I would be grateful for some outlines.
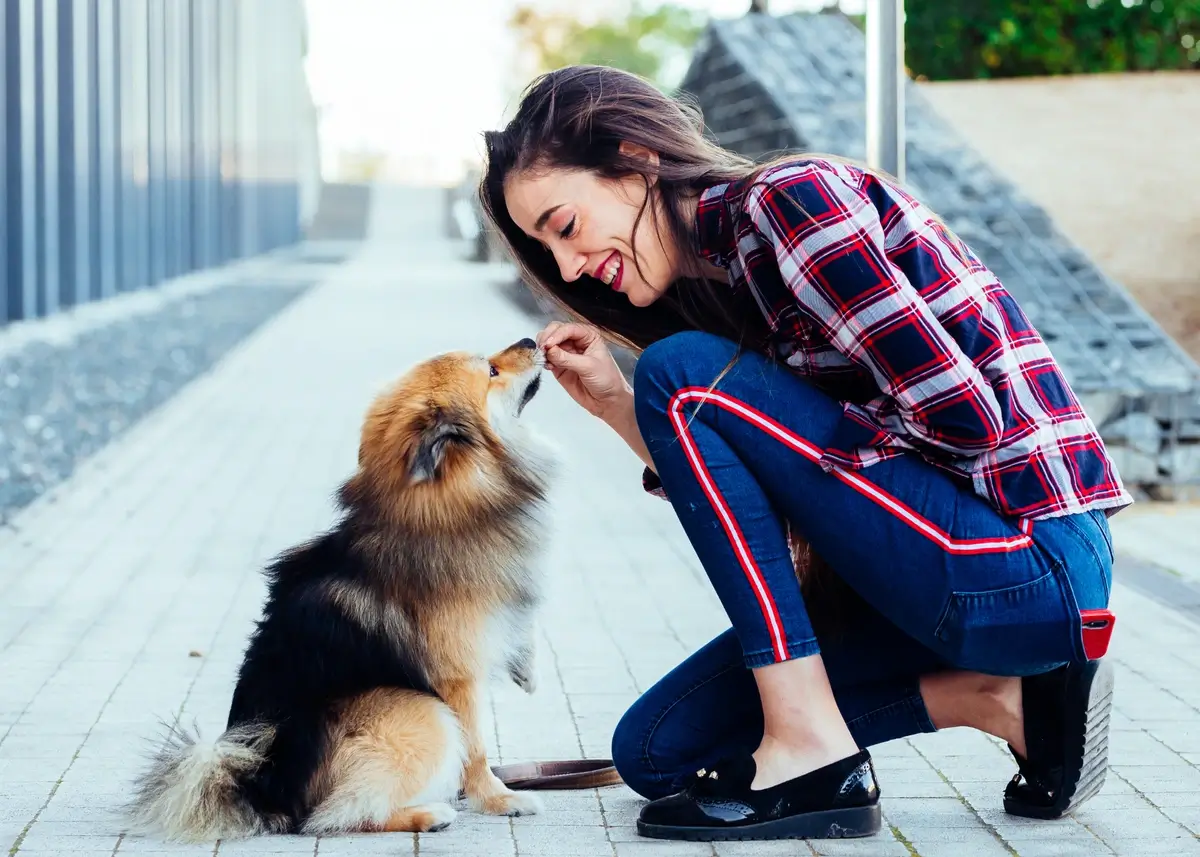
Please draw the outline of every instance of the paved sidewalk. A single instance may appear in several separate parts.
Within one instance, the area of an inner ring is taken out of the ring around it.
[[[455,260],[459,249],[440,238],[440,193],[385,192],[375,208],[372,239],[361,255],[271,321],[216,367],[91,460],[66,483],[16,518],[17,532],[0,532],[0,854],[204,854],[240,853],[514,855],[869,855],[873,857],[1004,855],[1200,854],[1200,630],[1176,613],[1121,584],[1114,598],[1120,621],[1112,655],[1119,669],[1112,770],[1106,790],[1073,819],[1050,824],[1021,823],[1002,815],[999,795],[1014,766],[998,743],[961,729],[875,749],[888,825],[878,838],[855,842],[678,844],[639,840],[633,827],[639,802],[625,787],[547,795],[547,814],[510,820],[465,813],[444,833],[321,839],[286,836],[185,848],[125,834],[116,811],[162,717],[179,712],[211,737],[224,722],[235,669],[263,593],[259,568],[271,555],[328,525],[331,492],[354,465],[360,416],[374,390],[416,361],[447,348],[492,349],[537,329],[499,295],[488,269]],[[610,732],[624,706],[672,665],[725,627],[725,617],[667,504],[642,494],[637,463],[615,436],[584,414],[552,383],[529,411],[569,460],[565,483],[559,488],[538,691],[532,698],[506,683],[495,688],[488,732],[495,761],[608,754]]]

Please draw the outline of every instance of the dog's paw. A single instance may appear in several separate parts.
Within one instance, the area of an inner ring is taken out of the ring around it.
[[[541,799],[535,794],[527,792],[507,790],[481,798],[472,799],[471,803],[476,810],[480,812],[495,815],[520,816],[533,815],[543,811],[543,805]]]
[[[531,695],[536,691],[537,685],[537,677],[536,672],[531,664],[516,668],[510,669],[510,676],[516,685],[527,693]]]
[[[414,828],[416,832],[437,832],[445,829],[456,819],[457,811],[447,803],[433,803],[414,808],[413,812],[415,824]]]

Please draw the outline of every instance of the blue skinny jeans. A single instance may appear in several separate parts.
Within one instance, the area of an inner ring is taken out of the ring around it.
[[[1086,658],[1081,612],[1108,608],[1113,556],[1107,519],[1101,510],[1025,523],[1004,517],[960,479],[908,453],[857,472],[825,473],[815,461],[842,417],[841,405],[782,365],[746,352],[709,395],[708,387],[736,353],[735,344],[710,334],[688,331],[655,343],[640,356],[633,381],[637,422],[672,506],[733,625],[644,692],[622,717],[612,739],[613,759],[626,784],[649,800],[675,792],[684,776],[731,753],[754,751],[763,735],[762,712],[752,668],[821,653],[842,716],[860,748],[934,729],[919,691],[920,676],[953,668],[1005,676],[1030,675]],[[815,630],[787,548],[786,519],[826,562],[851,593],[833,629]]]

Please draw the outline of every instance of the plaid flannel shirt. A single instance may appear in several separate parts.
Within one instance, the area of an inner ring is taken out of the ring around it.
[[[1036,519],[1102,508],[1109,514],[1132,503],[1096,429],[1065,380],[1042,338],[998,279],[931,211],[890,181],[841,162],[811,159],[770,168],[751,186],[739,180],[709,188],[699,201],[696,226],[701,255],[728,271],[732,289],[750,290],[773,330],[769,346],[792,370],[843,403],[844,416],[821,460],[822,468],[861,469],[909,450],[969,481],[975,491],[1008,517]],[[661,482],[646,469],[644,488],[661,496]]]

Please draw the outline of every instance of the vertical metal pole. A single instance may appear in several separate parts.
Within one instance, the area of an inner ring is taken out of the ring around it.
[[[868,0],[866,11],[866,102],[867,160],[869,166],[882,170],[904,181],[905,132],[904,123],[904,51],[903,0]]]

